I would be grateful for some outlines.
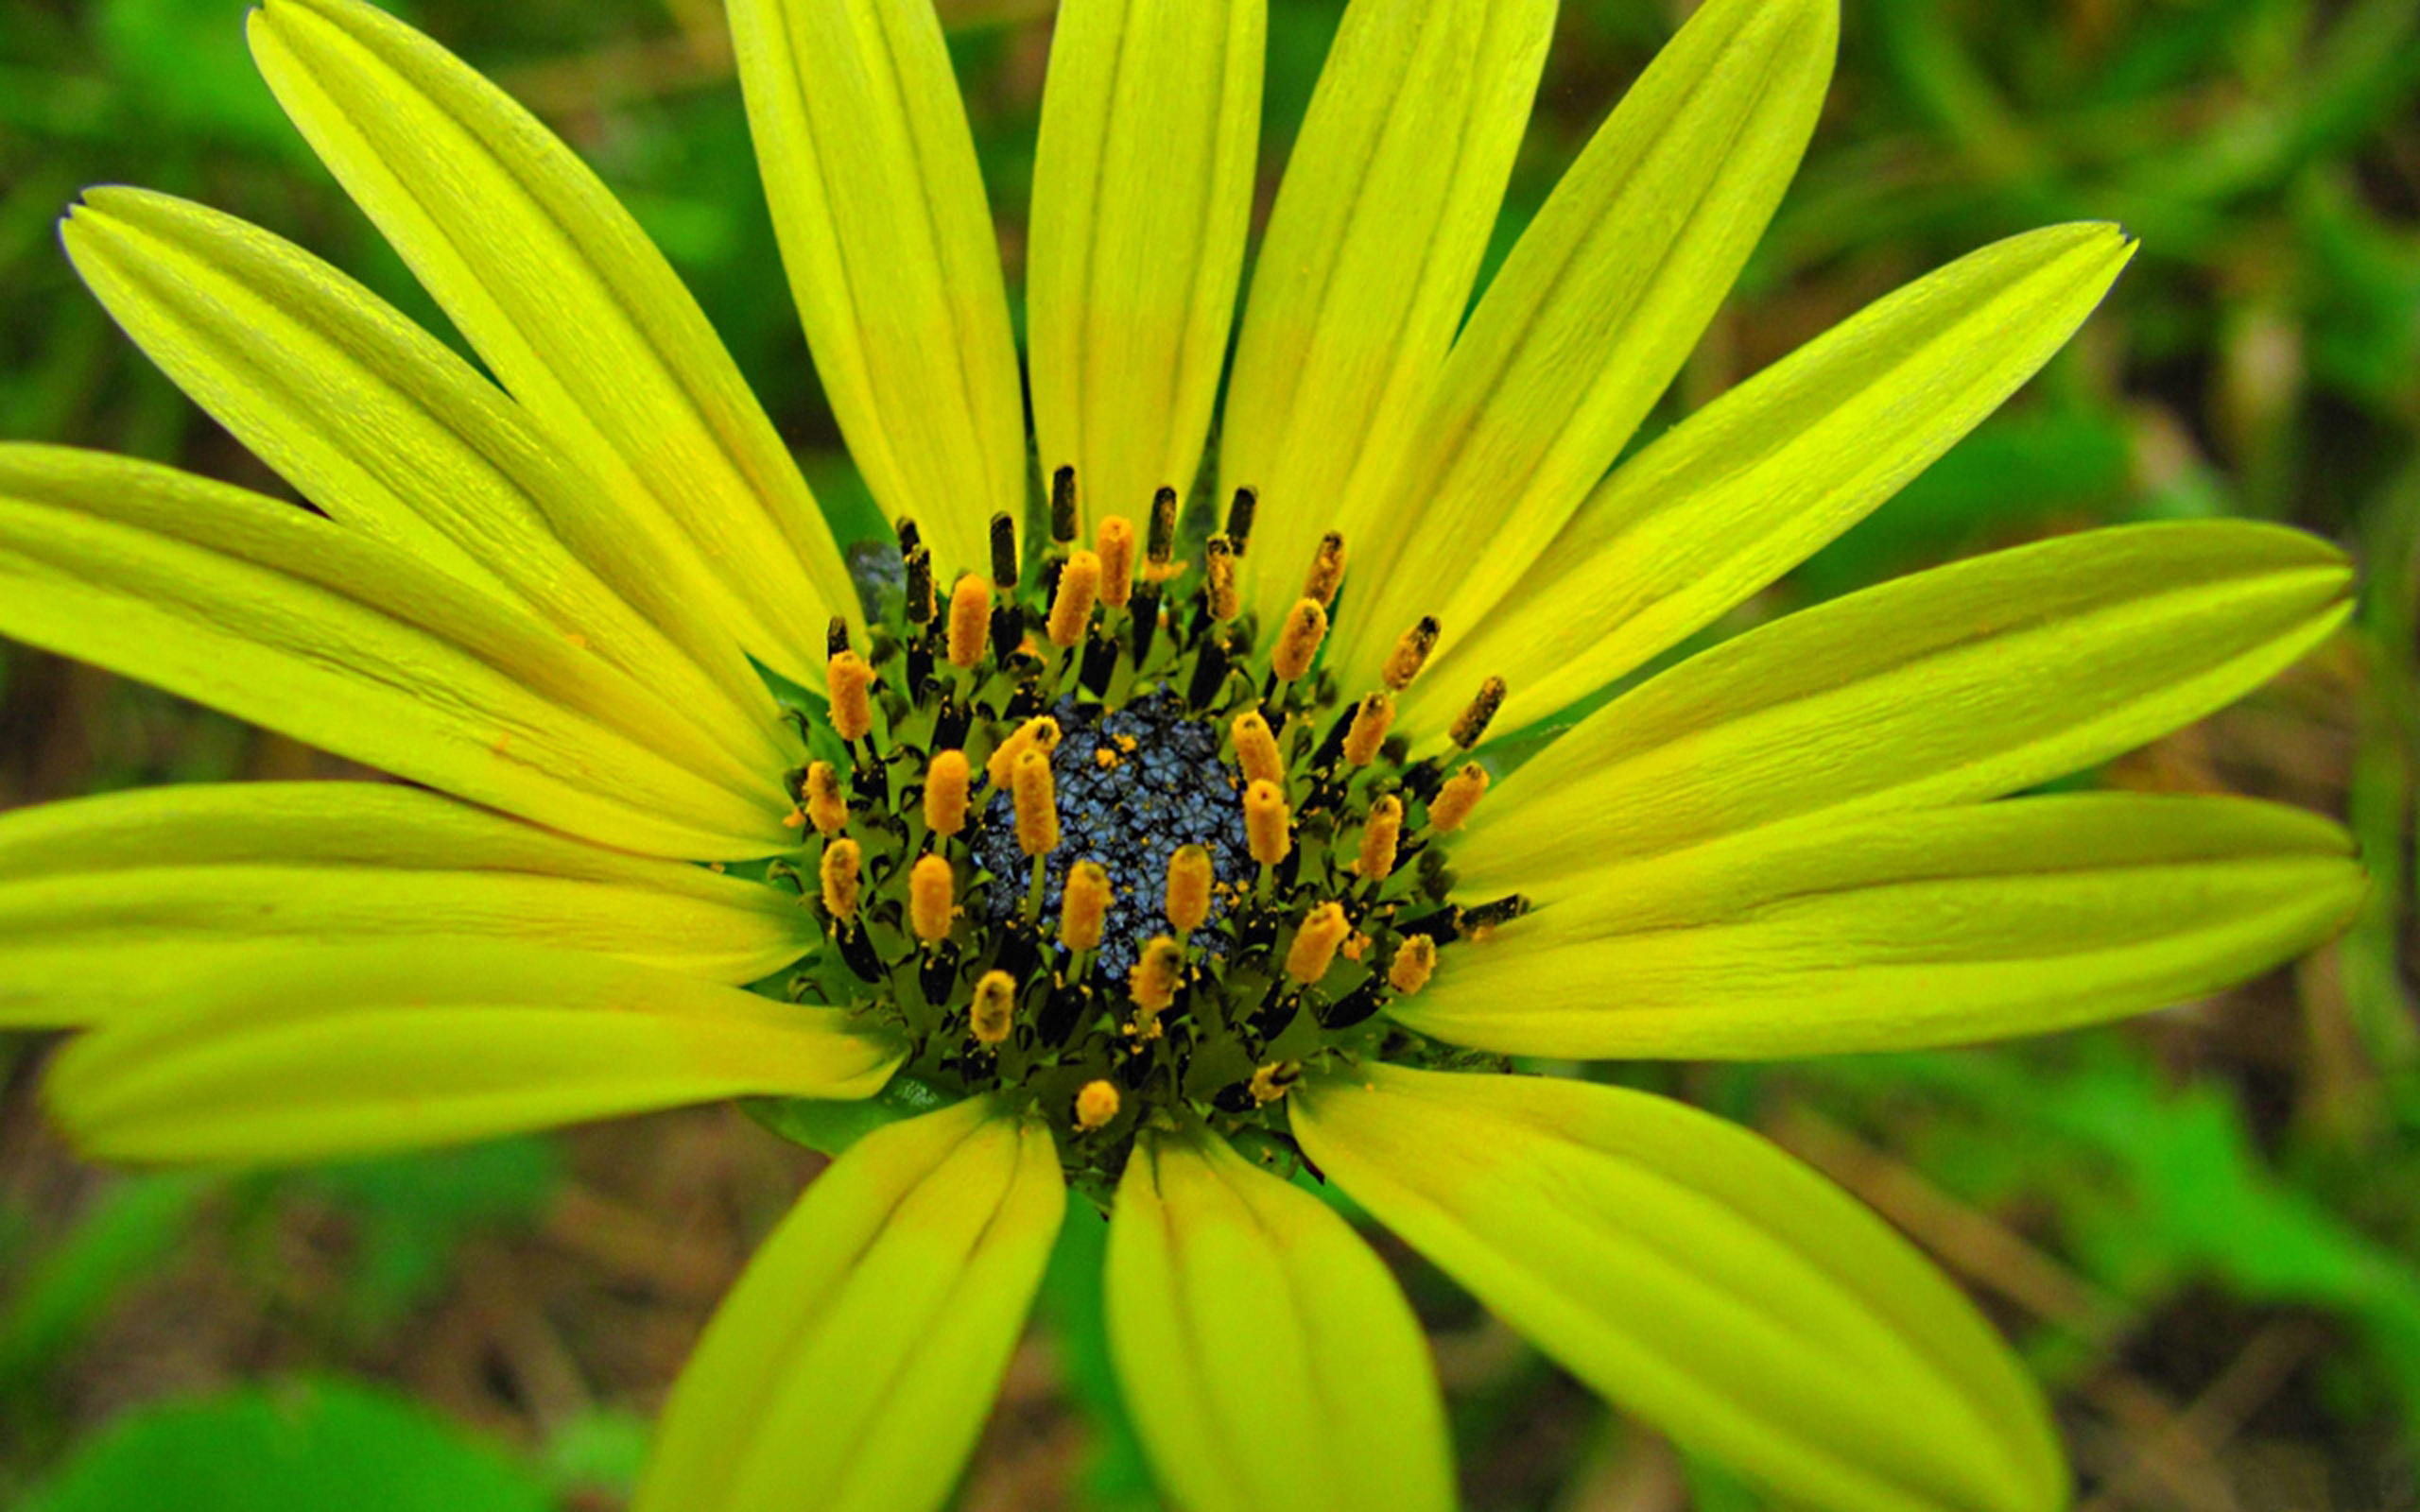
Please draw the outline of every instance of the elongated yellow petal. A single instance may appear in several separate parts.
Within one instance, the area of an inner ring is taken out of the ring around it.
[[[1160,487],[1188,494],[1198,470],[1226,344],[1250,215],[1265,45],[1265,0],[1199,0],[1177,6],[1144,0],[1066,0],[1055,26],[1034,174],[1028,283],[1028,352],[1035,428],[1043,474],[1073,465],[1085,511],[1142,517]]]
[[[2050,357],[2099,301],[2133,252],[2115,227],[2078,224],[2037,231],[1986,248],[1880,301],[1686,421],[1611,474],[1505,600],[1464,624],[1447,623],[1436,661],[1403,698],[1406,722],[1441,732],[1479,678],[1502,675],[1512,687],[1498,728],[1519,729],[1613,681],[1725,613],[1854,524],[1951,446]]]
[[[820,687],[823,627],[830,613],[856,614],[845,568],[793,462],[685,287],[596,177],[534,117],[426,37],[359,0],[273,0],[251,16],[253,57],[290,117],[503,383],[596,476],[661,550],[717,594],[716,610],[749,650],[788,678]]]
[[[1110,1236],[1106,1306],[1114,1360],[1159,1482],[1190,1512],[1443,1512],[1456,1504],[1441,1400],[1422,1330],[1385,1265],[1324,1204],[1250,1165],[1213,1134],[1144,1134],[1120,1183]]]
[[[1414,444],[1387,473],[1359,481],[1342,505],[1347,539],[1369,542],[1353,573],[1363,595],[1328,655],[1355,682],[1370,681],[1400,629],[1428,612],[1450,627],[1472,624],[1516,581],[1593,489],[1695,344],[1763,231],[1806,146],[1830,77],[1838,26],[1836,0],[1709,0],[1686,24],[1625,96],[1524,234],[1455,343],[1432,404],[1418,417]]]
[[[1463,313],[1493,227],[1554,26],[1555,0],[1441,0],[1433,5],[1357,0],[1347,9],[1295,145],[1256,264],[1221,426],[1219,498],[1250,485],[1263,497],[1246,562],[1252,600],[1265,625],[1278,622],[1298,594],[1305,571],[1351,475],[1394,459],[1420,416]]]
[[[406,936],[481,936],[586,950],[722,982],[751,982],[803,955],[816,938],[811,915],[782,890],[693,868],[604,850],[420,790],[363,782],[262,783],[142,790],[40,806],[0,816],[0,1025],[77,1025],[125,1016],[174,996],[196,972],[275,955],[305,944]]]
[[[1558,879],[1760,826],[1831,815],[1914,808],[2000,796],[2088,765],[2204,715],[2274,675],[2331,631],[2345,614],[2349,567],[2334,547],[2300,532],[2238,521],[2120,526],[2057,539],[1911,576],[1782,619],[1697,656],[1607,705],[1499,785],[1472,820],[1455,863],[1472,888],[1555,888]]]
[[[0,632],[116,670],[372,765],[610,845],[681,857],[764,855],[784,845],[779,773],[754,770],[727,757],[683,765],[658,750],[692,756],[686,719],[633,679],[572,646],[535,618],[379,542],[296,507],[143,462],[53,448],[0,446]]]
[[[1049,1133],[976,1099],[870,1133],[822,1174],[768,1241],[717,1314],[667,1405],[652,1460],[634,1503],[638,1512],[930,1512],[946,1501],[999,1384],[1064,1213],[1064,1181]]]
[[[925,0],[735,0],[728,9],[749,116],[785,262],[822,385],[859,469],[888,515],[913,514],[932,545],[943,580],[986,564],[988,521],[998,510],[1021,519],[1027,493],[1023,404],[994,227],[938,17]]]
[[[1959,1043],[2057,1029],[2153,1008],[2218,989],[2297,955],[2343,924],[2365,890],[2348,836],[2334,824],[2296,810],[2238,799],[2099,794],[2013,800],[1762,832],[1590,874],[1571,894],[1478,944],[1442,953],[1436,981],[1395,1007],[1403,1022],[1449,1041],[1505,1053],[1580,1057],[1770,1057]]]
[[[1349,1194],[1586,1383],[1674,1435],[1768,1484],[1790,1503],[1841,1512],[2050,1512],[2066,1504],[2067,1475],[2034,1386],[1962,1296],[1877,1218],[1751,1133],[1681,1105],[1630,1090],[1545,1079],[1370,1068],[1297,1088],[1290,1100],[1293,1128],[1310,1158]]]
[[[173,1000],[75,1040],[59,1057],[44,1086],[49,1110],[83,1152],[95,1159],[150,1162],[258,1163],[314,1160],[470,1140],[742,1095],[861,1098],[879,1090],[900,1059],[897,1048],[855,1031],[842,1011],[786,1004],[691,977],[579,953],[488,940],[438,939],[291,949],[194,978]]]
[[[78,269],[121,323],[178,384],[330,515],[536,611],[566,638],[669,696],[702,727],[699,737],[772,766],[788,763],[770,736],[775,712],[764,686],[726,629],[694,609],[706,595],[682,590],[677,574],[621,510],[596,506],[596,485],[557,458],[517,407],[445,347],[337,270],[270,234],[203,207],[141,190],[94,189],[61,230]]]

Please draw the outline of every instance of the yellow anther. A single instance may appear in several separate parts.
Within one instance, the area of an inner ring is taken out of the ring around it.
[[[1307,670],[1329,627],[1325,610],[1317,600],[1307,597],[1298,600],[1285,619],[1271,650],[1271,667],[1282,680],[1291,681],[1302,677]]]
[[[1170,487],[1163,486],[1155,491],[1150,517],[1147,548],[1149,559],[1155,567],[1166,567],[1172,559],[1175,542],[1179,502],[1176,490]]]
[[[909,916],[911,926],[918,938],[928,945],[938,943],[948,936],[956,915],[954,872],[950,863],[941,855],[927,853],[915,863],[909,875]]]
[[[1267,721],[1258,710],[1248,710],[1231,722],[1231,733],[1238,764],[1247,782],[1265,782],[1283,786],[1285,780],[1285,767],[1275,737]]]
[[[1062,836],[1055,800],[1055,783],[1049,756],[1038,749],[1029,749],[1018,756],[1011,778],[1018,844],[1028,857],[1043,855],[1056,849]]]
[[[1340,532],[1329,531],[1322,537],[1305,582],[1303,597],[1316,601],[1324,608],[1331,605],[1345,571],[1346,556],[1343,537]]]
[[[1281,1099],[1300,1077],[1303,1066],[1298,1062],[1281,1060],[1257,1067],[1249,1081],[1249,1092],[1256,1105],[1264,1106]]]
[[[853,650],[843,649],[831,656],[827,665],[827,692],[830,703],[830,718],[835,730],[843,741],[853,742],[865,737],[872,730],[870,688],[873,678],[873,668]]]
[[[1394,713],[1393,697],[1386,692],[1373,692],[1363,697],[1357,706],[1342,744],[1342,755],[1348,764],[1357,766],[1367,765],[1376,758],[1391,727]]]
[[[923,801],[924,816],[929,832],[946,837],[956,835],[963,829],[966,817],[971,773],[967,758],[961,750],[946,749],[934,754],[927,767]]]
[[[1209,915],[1214,876],[1212,859],[1205,846],[1190,844],[1179,848],[1170,857],[1167,874],[1165,908],[1167,919],[1180,937],[1188,936],[1204,924]]]
[[[991,583],[979,575],[969,574],[959,576],[951,593],[947,640],[947,659],[954,667],[970,670],[981,662],[989,636],[993,589]]]
[[[837,770],[830,762],[817,761],[810,764],[804,785],[803,810],[819,833],[828,838],[838,833],[846,825],[849,816],[847,802],[840,793]]]
[[[1507,690],[1505,681],[1500,678],[1491,676],[1484,680],[1472,701],[1451,728],[1450,736],[1455,745],[1466,750],[1478,744],[1504,701]]]
[[[1305,986],[1315,985],[1324,976],[1352,928],[1340,904],[1332,901],[1318,905],[1307,915],[1297,931],[1287,956],[1286,971],[1292,979]]]
[[[1272,782],[1258,780],[1248,786],[1244,798],[1248,845],[1254,861],[1270,867],[1283,862],[1290,850],[1290,811],[1282,790]]]
[[[1080,1131],[1089,1133],[1104,1127],[1116,1118],[1122,1101],[1117,1089],[1110,1081],[1098,1079],[1085,1084],[1078,1092],[1074,1107],[1075,1125]]]
[[[1477,763],[1466,763],[1458,773],[1447,779],[1428,806],[1429,824],[1440,833],[1452,833],[1466,821],[1490,784],[1488,775]]]
[[[1073,953],[1098,949],[1104,934],[1106,913],[1113,900],[1113,891],[1106,868],[1094,860],[1080,860],[1070,868],[1064,886],[1059,930],[1060,941]]]
[[[994,970],[986,972],[977,982],[969,1014],[970,1032],[978,1042],[990,1048],[1007,1042],[1012,1031],[1016,994],[1016,980],[1006,971]]]
[[[1221,623],[1232,620],[1241,611],[1235,554],[1230,540],[1224,535],[1213,535],[1205,544],[1206,593],[1211,618]]]
[[[1063,565],[1045,629],[1051,644],[1064,649],[1082,642],[1100,586],[1101,565],[1099,558],[1090,550],[1077,549]]]
[[[1414,680],[1434,647],[1440,633],[1439,624],[1433,617],[1424,616],[1399,639],[1382,669],[1382,679],[1389,689],[1400,693]]]
[[[1101,601],[1114,608],[1125,608],[1131,599],[1135,558],[1136,538],[1132,524],[1123,516],[1112,515],[1102,521],[1097,532],[1097,555],[1099,565],[1098,593]]]
[[[856,841],[842,838],[830,841],[824,849],[820,865],[820,879],[821,897],[826,910],[837,920],[846,921],[854,919],[858,907],[860,895],[861,852]]]
[[[1027,720],[994,749],[987,763],[987,777],[994,787],[1006,787],[1010,782],[1015,761],[1028,749],[1038,749],[1046,754],[1054,753],[1062,738],[1061,728],[1054,717],[1042,715]]]
[[[1147,1018],[1154,1018],[1171,1006],[1182,980],[1184,958],[1181,947],[1170,936],[1159,936],[1147,942],[1128,974],[1129,994]]]
[[[1408,995],[1417,993],[1426,986],[1434,971],[1437,955],[1434,937],[1425,935],[1414,935],[1405,938],[1397,949],[1388,973],[1389,983],[1397,992]]]
[[[1392,873],[1396,861],[1404,815],[1403,805],[1396,796],[1390,794],[1376,799],[1363,834],[1359,855],[1355,868],[1357,874],[1367,882],[1381,882]]]

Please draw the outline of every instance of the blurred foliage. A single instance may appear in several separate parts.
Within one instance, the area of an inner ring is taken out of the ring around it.
[[[2000,235],[2060,218],[2119,219],[2144,245],[2111,302],[2018,402],[1730,627],[1949,556],[2110,520],[2226,513],[2295,522],[2345,541],[2368,574],[2358,628],[2257,699],[2103,774],[2128,785],[2249,790],[2348,816],[2378,885],[2342,943],[2246,991],[2137,1024],[1989,1051],[1775,1067],[1618,1069],[1765,1128],[1898,1222],[1991,1307],[2054,1393],[2093,1510],[2420,1509],[2420,1054],[2412,971],[2413,783],[2420,761],[2420,0],[1848,0],[1840,77],[1806,167],[1748,274],[1648,434],[1894,285]],[[629,1492],[663,1387],[715,1297],[803,1174],[738,1118],[697,1117],[284,1177],[102,1177],[43,1135],[31,1094],[43,1045],[0,1036],[0,1503],[65,1512],[140,1507],[279,1508],[417,1506],[614,1508]],[[285,492],[153,371],[75,284],[50,229],[82,185],[132,181],[207,200],[303,243],[441,333],[453,334],[285,125],[246,60],[239,0],[0,0],[0,435],[128,451]],[[506,84],[593,161],[672,256],[796,449],[845,541],[880,527],[815,387],[763,207],[716,0],[398,0],[393,6]],[[1753,1494],[1616,1421],[1418,1262],[1391,1246],[1437,1342],[1471,1502],[1480,1508],[1756,1508]],[[0,646],[0,804],[147,782],[345,773],[326,758],[90,670]],[[963,1498],[968,1506],[1147,1509],[1152,1499],[1109,1379],[1098,1309],[1098,1230],[1077,1215],[1044,1289],[1042,1355],[1021,1360]],[[1677,0],[1569,0],[1494,251],[1498,258],[1685,6]],[[1047,0],[942,0],[1011,278],[1019,284]],[[1263,207],[1315,82],[1341,0],[1271,0]]]

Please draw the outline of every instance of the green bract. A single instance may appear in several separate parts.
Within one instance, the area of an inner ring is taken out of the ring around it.
[[[1443,1410],[1417,1324],[1374,1252],[1302,1183],[1328,1178],[1592,1386],[1798,1503],[1845,1512],[2056,1512],[2068,1480],[2037,1391],[1964,1298],[1880,1222],[1748,1133],[1638,1091],[1516,1074],[1512,1058],[1761,1057],[1967,1041],[2140,1012],[2264,971],[2325,936],[2362,892],[2347,836],[2325,819],[2239,799],[2019,794],[2195,721],[2290,664],[2343,619],[2349,569],[2325,542],[2265,525],[2207,522],[2083,532],[1925,573],[1757,627],[1629,687],[1517,767],[1479,744],[1602,696],[1851,527],[2030,378],[2105,295],[2133,250],[2114,227],[2058,225],[1984,248],[1888,297],[1642,446],[1634,437],[1760,237],[1817,122],[1838,27],[1832,0],[1708,0],[1611,115],[1474,304],[1475,284],[1554,26],[1553,0],[1353,0],[1294,149],[1236,323],[1251,219],[1265,19],[1260,0],[1064,0],[1033,174],[1023,378],[973,145],[928,0],[730,0],[738,65],[783,252],[821,382],[870,491],[899,527],[905,583],[869,615],[799,472],[686,291],[599,180],[530,115],[425,38],[356,0],[267,0],[251,40],[277,98],[477,353],[484,372],[304,250],[201,207],[139,190],[93,190],[61,233],[91,289],[174,380],[317,506],[317,513],[143,462],[0,446],[0,632],[149,681],[415,782],[196,788],[100,798],[0,817],[0,1024],[81,1028],[46,1084],[54,1116],[91,1155],[138,1161],[303,1161],[735,1097],[776,1132],[838,1152],[723,1307],[668,1407],[641,1512],[930,1512],[974,1444],[1061,1226],[1107,1210],[1111,1349],[1162,1484],[1186,1512],[1423,1512],[1455,1500]],[[1216,480],[1213,530],[1179,528],[1206,470]]]

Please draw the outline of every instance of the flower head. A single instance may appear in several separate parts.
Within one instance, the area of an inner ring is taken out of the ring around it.
[[[1851,525],[2022,384],[2100,301],[2132,250],[2111,227],[2058,226],[1991,246],[1889,297],[1625,457],[1629,443],[1748,256],[1815,125],[1837,29],[1831,0],[1709,0],[1606,121],[1476,303],[1469,302],[1552,24],[1552,0],[1353,0],[1273,208],[1219,399],[1251,213],[1264,20],[1259,0],[1065,0],[1056,30],[1036,167],[1027,308],[1035,473],[993,227],[938,25],[921,0],[731,0],[732,27],[778,232],[818,369],[860,472],[898,527],[904,583],[869,620],[802,478],[684,290],[594,177],[532,118],[424,37],[356,0],[270,0],[251,20],[254,54],[287,112],[480,354],[493,382],[308,253],[199,207],[136,190],[93,190],[62,232],[87,283],[174,379],[320,507],[315,514],[148,465],[33,447],[0,450],[0,630],[190,695],[419,783],[180,789],[71,802],[0,820],[0,867],[58,889],[41,943],[0,945],[0,1021],[87,1026],[48,1082],[52,1110],[93,1155],[137,1160],[299,1160],[744,1096],[776,1127],[823,1127],[849,1099],[878,1113],[767,1243],[673,1395],[643,1509],[940,1505],[981,1421],[1074,1192],[1109,1217],[1109,1336],[1154,1469],[1187,1508],[1447,1506],[1452,1476],[1432,1368],[1384,1265],[1291,1172],[1332,1180],[1591,1385],[1807,1505],[2036,1512],[2065,1501],[2065,1469],[2037,1395],[1968,1304],[1879,1222],[1747,1133],[1673,1103],[1588,1081],[1512,1074],[1510,1058],[1766,1057],[1961,1041],[2100,1020],[2202,992],[2292,955],[2336,926],[2362,887],[2339,829],[2271,804],[2114,794],[2010,798],[2194,720],[2286,666],[2342,620],[2347,570],[2325,543],[2266,526],[2213,522],[2087,532],[1928,572],[1758,627],[1618,693],[1523,763],[1509,740],[1614,687]]]

